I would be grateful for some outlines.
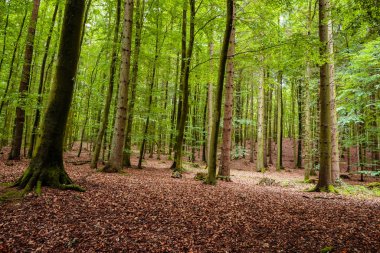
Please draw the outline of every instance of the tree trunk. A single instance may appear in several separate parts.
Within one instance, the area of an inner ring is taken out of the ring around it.
[[[297,158],[297,168],[302,168],[302,141],[303,137],[302,116],[302,84],[300,81],[298,88],[298,95],[297,99],[298,105],[298,145]]]
[[[107,164],[102,171],[105,172],[117,172],[121,170],[123,166],[123,154],[125,133],[128,99],[128,95],[129,77],[131,49],[133,10],[133,0],[126,0],[125,3],[123,23],[123,34],[122,41],[121,58],[120,81],[118,94],[117,107],[116,117],[113,132],[112,142],[111,149],[111,155],[110,159]]]
[[[326,61],[320,66],[320,92],[319,96],[320,100],[320,128],[319,143],[320,163],[319,180],[315,190],[318,191],[326,191],[328,192],[332,190],[331,169],[331,161],[332,163],[331,154],[332,150],[331,137],[331,108],[330,104],[331,100],[330,77],[330,64]],[[330,17],[329,11],[330,7],[330,3],[329,0],[319,0],[319,36],[321,44],[320,51],[321,58],[324,59],[329,54],[328,43],[329,37],[328,24]]]
[[[257,127],[257,148],[256,165],[256,169],[258,172],[263,170],[265,169],[265,165],[264,160],[266,159],[264,149],[265,143],[264,128],[265,130],[264,124],[265,126],[265,112],[264,114],[265,106],[265,90],[264,88],[265,72],[263,67],[261,75],[261,78],[259,82],[258,103]]]
[[[27,94],[31,76],[30,73],[33,55],[34,47],[34,41],[39,9],[40,4],[40,0],[34,0],[33,9],[29,25],[25,48],[23,69],[19,88],[20,104],[16,108],[16,117],[14,123],[13,135],[12,140],[12,145],[8,160],[20,160],[20,155],[24,128],[25,118],[25,111],[23,107],[25,106],[26,92]]]
[[[67,0],[66,5],[62,31],[61,35],[58,61],[56,69],[56,75],[54,84],[50,92],[50,98],[42,125],[42,137],[35,156],[21,178],[17,181],[15,185],[23,189],[26,193],[36,187],[36,193],[41,193],[41,186],[48,186],[56,188],[82,190],[80,187],[73,185],[71,180],[64,169],[63,158],[63,149],[64,134],[74,90],[74,82],[76,74],[79,57],[80,38],[84,9],[84,1]]]
[[[282,151],[283,127],[283,111],[282,90],[282,71],[279,71],[278,76],[277,100],[277,153],[276,166],[276,170],[278,171],[283,169],[282,157],[283,149]]]
[[[233,60],[235,52],[235,6],[233,6],[232,28],[229,40],[227,68],[227,73],[225,89],[225,95],[224,116],[222,136],[222,140],[221,161],[219,175],[220,176],[227,181],[230,181],[230,172],[231,142],[231,137],[233,114],[233,95],[234,73],[234,60]]]
[[[131,137],[133,122],[135,101],[139,67],[139,57],[141,41],[141,33],[143,28],[145,1],[142,1],[142,7],[140,7],[140,0],[136,0],[136,21],[135,42],[134,40],[135,45],[133,55],[132,77],[131,80],[131,91],[130,101],[128,106],[127,127],[125,141],[125,145],[123,159],[124,165],[131,168],[131,163],[130,158],[132,150],[131,141]]]
[[[226,18],[226,24],[223,42],[220,58],[220,62],[218,74],[217,91],[214,110],[213,109],[214,115],[212,123],[212,127],[210,145],[210,149],[208,161],[208,175],[206,181],[207,184],[216,184],[216,170],[217,152],[218,136],[220,120],[221,113],[222,99],[223,89],[224,83],[225,69],[227,60],[230,38],[232,29],[233,19],[233,14],[234,0],[226,0],[227,7]]]

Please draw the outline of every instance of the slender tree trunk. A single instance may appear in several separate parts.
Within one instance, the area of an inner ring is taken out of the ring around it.
[[[330,66],[329,62],[324,62],[320,68],[320,96],[319,94],[320,102],[320,128],[319,143],[320,163],[319,180],[315,190],[318,191],[331,191],[332,184],[331,173],[331,165],[332,161],[331,156],[332,151],[331,136],[332,131],[331,130],[331,108],[330,104],[331,100],[330,77]],[[320,51],[321,56],[323,59],[329,54],[328,43],[329,37],[328,24],[330,17],[330,4],[329,0],[319,0],[319,36],[321,44]]]
[[[121,170],[123,166],[123,154],[125,133],[128,99],[129,76],[130,64],[132,31],[133,9],[133,0],[126,0],[125,3],[123,23],[123,33],[121,54],[122,60],[121,58],[120,80],[117,104],[117,109],[115,123],[113,133],[111,151],[111,155],[110,159],[107,164],[103,169],[104,172],[117,172]]]
[[[265,130],[264,124],[265,126],[265,112],[264,114],[265,106],[265,91],[264,86],[265,74],[264,67],[261,71],[261,77],[259,83],[258,101],[257,132],[257,150],[256,165],[256,169],[257,171],[261,171],[265,169],[265,165],[264,160],[266,159],[264,149],[265,143],[264,128]]]
[[[221,162],[220,166],[219,175],[220,176],[227,181],[230,181],[230,172],[231,142],[231,137],[233,114],[233,95],[234,73],[234,62],[233,57],[235,53],[235,6],[233,6],[233,16],[232,27],[230,36],[229,40],[227,68],[227,78],[225,88],[225,96],[224,115],[222,137],[223,143],[221,153]]]
[[[173,159],[172,158],[173,146],[173,136],[176,129],[175,120],[176,110],[177,100],[177,96],[178,90],[177,92],[178,87],[179,77],[179,52],[178,52],[176,64],[176,74],[175,85],[173,101],[173,108],[171,116],[171,129],[170,133],[169,152],[169,160]]]
[[[331,179],[334,184],[340,177],[340,168],[339,137],[337,118],[336,105],[336,90],[334,78],[335,74],[334,61],[333,26],[331,16],[331,5],[326,9],[328,17],[326,21],[327,23],[328,34],[327,47],[327,53],[329,69],[329,73],[328,78],[329,76],[330,98],[330,107],[331,113],[330,111],[331,121],[331,147],[332,151],[331,156],[332,161],[331,162]]]
[[[303,119],[302,110],[302,99],[303,93],[302,88],[302,84],[300,81],[298,88],[298,96],[297,100],[298,104],[298,141],[297,164],[297,168],[302,168],[302,148],[303,134],[302,117]]]
[[[50,47],[52,35],[54,28],[59,6],[59,1],[57,1],[55,7],[52,18],[52,20],[47,39],[45,46],[45,50],[42,62],[39,83],[38,92],[37,107],[32,130],[30,142],[30,145],[28,153],[28,157],[31,158],[33,154],[33,152],[35,148],[38,129],[40,122],[41,115],[41,111],[40,107],[42,106],[43,95],[43,91],[45,80],[45,73],[46,65]]]
[[[282,157],[283,149],[282,151],[283,131],[283,109],[282,88],[282,71],[279,71],[278,75],[277,102],[277,149],[276,170],[278,171],[282,169],[283,169]]]
[[[61,35],[58,61],[56,69],[56,75],[54,84],[50,92],[50,98],[43,122],[41,142],[37,149],[37,152],[33,159],[21,178],[16,182],[16,186],[23,188],[26,193],[36,187],[36,192],[41,194],[41,186],[48,186],[56,188],[82,190],[80,187],[73,185],[71,180],[64,169],[63,158],[63,149],[64,134],[74,90],[74,82],[76,74],[79,57],[80,36],[84,10],[84,1],[67,0],[66,5],[62,31]]]
[[[208,161],[208,175],[206,181],[207,184],[216,184],[216,168],[218,136],[220,120],[221,113],[222,99],[225,71],[228,53],[230,39],[233,23],[233,14],[234,0],[226,0],[227,7],[226,18],[226,24],[223,42],[220,58],[220,61],[218,75],[217,90],[214,111],[213,109],[214,115],[212,123],[212,127],[210,145],[210,149]]]
[[[102,121],[98,132],[96,141],[95,146],[95,150],[91,162],[91,168],[96,168],[100,153],[103,140],[105,138],[105,134],[108,124],[110,109],[114,87],[115,74],[116,70],[117,55],[117,51],[119,38],[120,23],[121,9],[121,0],[117,0],[117,6],[115,24],[115,28],[114,33],[112,50],[111,57],[110,71],[108,91],[104,108]]]
[[[40,0],[34,0],[33,5],[33,9],[29,25],[27,38],[26,43],[24,57],[24,61],[21,79],[20,86],[19,85],[20,101],[21,105],[16,106],[16,116],[15,120],[14,125],[11,150],[7,160],[20,160],[20,155],[24,128],[25,118],[25,112],[24,108],[25,104],[26,94],[28,91],[29,84],[31,76],[30,74],[33,56],[34,46],[34,41],[39,9],[40,4]]]
[[[8,26],[9,22],[9,11],[8,9],[6,18],[5,22],[4,31],[3,40],[3,44],[1,56],[0,63],[0,72],[1,74],[2,66],[3,62],[6,49],[7,33]],[[10,3],[8,4],[8,8],[9,10]]]
[[[209,51],[210,59],[209,73],[208,78],[209,78],[208,82],[207,99],[207,150],[206,161],[208,162],[207,160],[210,154],[209,155],[210,146],[211,134],[213,118],[213,102],[214,86],[212,80],[212,75],[214,66],[212,58],[213,58],[214,52],[214,44],[212,40],[209,43]]]
[[[6,87],[2,96],[0,107],[0,116],[4,106],[6,103],[6,99],[10,86],[10,85],[12,78],[14,69],[14,63],[17,55],[17,51],[19,46],[20,38],[21,38],[25,23],[25,22],[27,15],[27,11],[25,11],[25,13],[23,17],[18,35],[14,45],[14,48],[11,61],[10,64],[9,74],[8,75]]]
[[[182,164],[182,153],[184,137],[186,120],[187,120],[188,109],[189,105],[188,106],[189,92],[189,85],[190,67],[193,49],[194,44],[195,28],[195,0],[190,0],[190,27],[189,42],[186,54],[185,64],[182,82],[183,92],[183,103],[181,108],[181,112],[178,130],[177,131],[178,135],[177,136],[176,147],[175,160],[172,166],[174,171],[180,171],[183,169]]]

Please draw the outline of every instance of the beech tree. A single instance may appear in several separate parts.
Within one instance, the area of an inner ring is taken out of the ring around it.
[[[55,188],[65,189],[84,190],[78,186],[74,185],[65,171],[63,163],[63,143],[67,120],[74,89],[74,82],[77,71],[79,57],[80,37],[83,19],[84,9],[84,1],[66,0],[65,12],[63,21],[55,80],[52,88],[50,92],[50,97],[49,101],[43,122],[41,139],[36,154],[25,171],[23,175],[14,185],[28,192],[35,188],[37,193],[41,193],[41,186],[49,186]]]

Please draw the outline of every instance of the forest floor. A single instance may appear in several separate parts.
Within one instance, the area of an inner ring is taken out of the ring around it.
[[[233,161],[232,182],[220,182],[215,186],[209,186],[193,179],[196,173],[204,170],[202,164],[186,163],[187,170],[181,179],[171,178],[170,161],[150,158],[145,161],[143,170],[129,169],[117,174],[103,174],[90,169],[89,164],[75,165],[75,152],[65,154],[65,164],[67,172],[74,181],[87,190],[83,193],[44,188],[42,196],[38,197],[31,193],[22,199],[0,203],[0,252],[319,252],[323,250],[333,252],[380,252],[380,198],[364,194],[351,196],[340,194],[310,193],[305,191],[313,185],[302,183],[303,171],[289,168],[277,173],[272,167],[267,173],[254,172],[250,163],[244,159]],[[27,160],[9,163],[3,156],[0,160],[0,183],[12,181],[19,177],[28,164]],[[260,185],[260,182],[267,182],[263,178],[273,179],[270,184]],[[88,161],[88,154],[84,153],[79,161]],[[4,183],[0,188],[0,193],[5,191]],[[135,165],[137,161],[134,157],[132,161]]]

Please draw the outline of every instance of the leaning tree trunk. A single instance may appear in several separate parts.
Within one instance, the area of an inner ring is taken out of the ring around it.
[[[126,109],[128,104],[128,97],[129,75],[130,66],[132,25],[133,13],[133,0],[125,0],[125,6],[123,24],[123,31],[122,46],[121,55],[122,59],[121,61],[120,80],[118,96],[116,118],[113,133],[111,151],[111,156],[107,165],[103,168],[103,172],[117,172],[121,170],[123,166],[123,153],[125,133],[126,121],[127,113]]]
[[[56,71],[55,81],[50,92],[50,97],[42,126],[42,137],[35,156],[21,178],[17,181],[15,185],[21,188],[26,192],[30,191],[36,187],[36,192],[40,194],[41,186],[49,186],[54,188],[82,190],[79,186],[72,185],[72,181],[64,170],[63,157],[63,147],[64,135],[74,89],[74,82],[76,74],[79,57],[80,38],[84,9],[84,1],[71,0],[67,0],[66,5],[62,31],[61,35],[58,61]]]
[[[225,69],[227,60],[229,44],[231,34],[233,19],[233,12],[234,0],[226,0],[227,7],[226,20],[226,24],[223,43],[220,57],[220,61],[218,75],[217,90],[215,104],[213,112],[214,112],[214,116],[212,122],[212,127],[210,145],[209,155],[208,160],[208,175],[206,181],[207,184],[216,184],[216,170],[217,152],[218,136],[220,120],[221,113],[222,99],[223,89],[224,83]]]
[[[108,124],[110,108],[111,105],[114,86],[114,82],[116,69],[117,53],[117,48],[119,37],[120,20],[121,10],[121,0],[117,0],[117,9],[116,13],[115,26],[112,49],[111,58],[110,70],[109,83],[106,100],[105,102],[103,116],[101,124],[98,133],[95,145],[95,150],[90,164],[91,168],[97,168],[97,163],[99,159],[102,144]]]
[[[219,176],[227,181],[230,181],[230,169],[231,137],[232,126],[233,114],[233,94],[234,72],[234,61],[233,59],[235,51],[235,6],[233,6],[233,17],[231,33],[229,41],[228,55],[227,68],[227,75],[225,96],[224,115],[222,136],[223,142],[221,156],[221,163],[220,167]]]
[[[332,163],[331,154],[332,150],[331,137],[331,109],[330,102],[331,98],[330,79],[330,65],[328,61],[325,61],[320,68],[320,92],[319,96],[320,100],[320,130],[319,143],[320,163],[319,180],[314,191],[326,191],[328,192],[333,190],[331,176],[331,161]],[[329,54],[328,43],[329,37],[328,24],[327,22],[330,18],[329,10],[330,8],[330,4],[329,0],[319,0],[319,36],[321,44],[320,50],[320,54],[323,59]]]
[[[24,128],[25,118],[25,111],[23,107],[25,106],[26,94],[28,91],[29,84],[31,75],[30,74],[31,67],[33,55],[35,34],[39,8],[40,4],[40,0],[34,0],[33,9],[29,25],[28,34],[26,42],[24,57],[24,61],[22,73],[21,80],[19,87],[20,99],[21,105],[16,106],[16,117],[14,123],[13,135],[12,140],[12,145],[8,160],[20,160],[20,155]]]

